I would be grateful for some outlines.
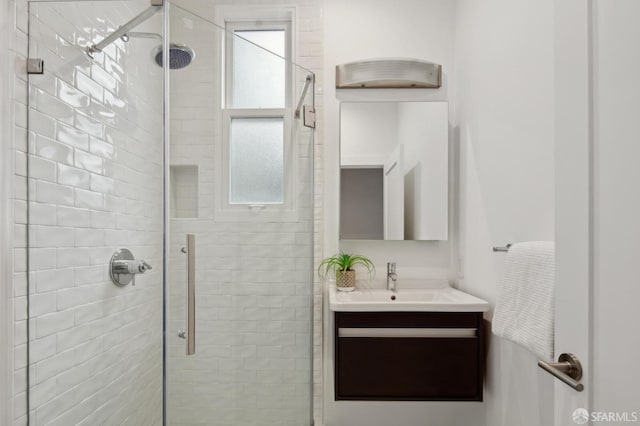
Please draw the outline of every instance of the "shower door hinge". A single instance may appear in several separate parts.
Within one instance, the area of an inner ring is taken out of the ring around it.
[[[44,63],[43,59],[39,58],[28,58],[27,61],[27,74],[43,74],[44,72]]]
[[[150,0],[151,7],[152,6],[163,6],[164,4],[164,0]]]
[[[303,109],[303,125],[306,127],[310,128],[315,129],[316,121],[316,116],[315,109],[312,107],[304,104]]]

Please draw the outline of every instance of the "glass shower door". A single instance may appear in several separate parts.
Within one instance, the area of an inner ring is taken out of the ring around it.
[[[169,218],[166,383],[167,425],[235,426],[254,425],[307,425],[311,423],[311,360],[313,213],[313,130],[302,125],[306,110],[308,123],[312,121],[313,75],[280,56],[286,54],[286,25],[260,32],[249,29],[246,23],[225,29],[184,9],[169,4],[169,43],[194,49],[194,60],[187,68],[169,71]],[[189,295],[188,282],[190,258],[196,296]],[[295,112],[306,85],[299,114]],[[195,242],[189,249],[187,235]]]
[[[18,183],[28,189],[28,196],[17,205],[24,211],[25,259],[18,262],[26,277],[24,291],[17,299],[19,307],[16,325],[28,337],[15,350],[25,354],[26,362],[15,365],[29,379],[22,404],[15,404],[22,418],[16,424],[45,425],[157,425],[162,423],[163,146],[163,69],[155,64],[150,54],[163,40],[163,7],[151,7],[148,0],[132,1],[33,2],[29,3],[29,58],[42,60],[44,70],[33,60],[28,78],[27,128],[18,128]],[[101,43],[122,26],[137,19],[134,31],[146,32],[151,38],[121,37]],[[146,267],[128,260],[146,261]]]
[[[16,190],[17,235],[25,238],[16,251],[16,335],[26,336],[17,340],[15,377],[25,377],[27,384],[16,400],[17,424],[44,425],[307,425],[311,423],[313,216],[313,129],[313,87],[313,74],[291,62],[286,32],[292,27],[278,22],[267,31],[238,24],[227,30],[170,3],[155,7],[149,0],[104,1],[30,2],[28,27],[29,57],[43,62],[32,61],[24,95],[26,120],[17,119]],[[167,23],[172,37],[162,37]],[[189,274],[195,293],[188,291]]]

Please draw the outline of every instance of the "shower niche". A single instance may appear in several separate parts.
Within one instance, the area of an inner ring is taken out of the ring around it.
[[[170,210],[171,218],[183,219],[192,218],[198,218],[199,193],[198,188],[198,165],[172,165],[170,168]]]

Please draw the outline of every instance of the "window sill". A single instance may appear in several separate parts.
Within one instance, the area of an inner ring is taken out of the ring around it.
[[[265,210],[251,210],[248,208],[241,208],[239,209],[219,210],[219,209],[214,212],[215,221],[220,222],[256,222],[260,223],[273,222],[277,223],[288,222],[299,222],[299,215],[297,210]]]

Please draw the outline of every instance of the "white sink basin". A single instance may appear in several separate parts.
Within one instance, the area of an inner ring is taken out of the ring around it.
[[[395,293],[385,289],[357,289],[352,292],[345,292],[337,291],[334,286],[330,291],[330,307],[331,311],[352,312],[396,312],[400,311],[413,312],[486,312],[490,307],[488,302],[476,297],[450,287],[440,288],[416,289],[417,288],[405,289],[401,288]]]

